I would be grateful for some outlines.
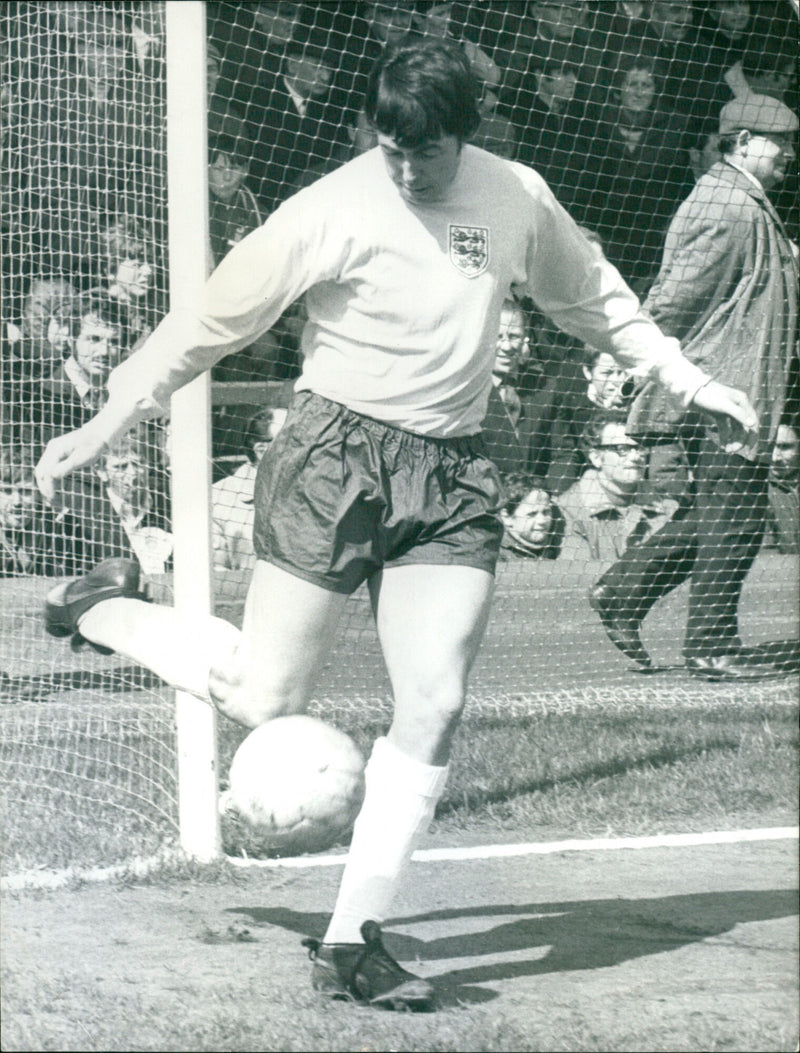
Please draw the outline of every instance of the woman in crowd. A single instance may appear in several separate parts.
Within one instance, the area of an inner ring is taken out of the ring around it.
[[[646,291],[660,261],[665,229],[676,207],[692,186],[683,143],[685,120],[665,105],[661,73],[654,55],[641,49],[619,55],[610,74],[608,100],[600,107],[591,140],[585,144],[585,156],[575,204],[576,218],[599,234],[607,256],[640,295]]]

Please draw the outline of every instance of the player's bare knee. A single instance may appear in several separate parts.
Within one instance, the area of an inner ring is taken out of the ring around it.
[[[417,684],[416,693],[424,708],[439,725],[446,726],[458,722],[464,707],[466,690],[464,678],[449,670],[440,676]]]
[[[283,716],[302,711],[289,709],[279,700],[268,700],[261,697],[254,697],[253,693],[243,688],[229,691],[224,697],[215,700],[218,710],[232,720],[250,729],[260,726],[277,717]]]
[[[241,649],[237,648],[223,660],[212,665],[209,675],[209,696],[220,711],[231,719],[247,727],[253,728],[277,717],[305,712],[307,696],[294,682],[276,683],[268,675],[260,676],[254,674]]]
[[[453,737],[459,725],[465,702],[465,695],[462,683],[449,680],[435,684],[421,685],[410,695],[396,693],[394,717],[390,736],[397,745],[413,756],[428,763],[445,764],[448,758]]]

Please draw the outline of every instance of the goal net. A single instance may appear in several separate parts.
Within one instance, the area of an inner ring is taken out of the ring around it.
[[[104,402],[108,373],[144,343],[170,307],[170,274],[195,264],[170,239],[170,222],[181,182],[205,181],[208,201],[197,212],[212,267],[288,198],[377,144],[363,111],[368,72],[385,47],[410,34],[449,37],[461,45],[481,86],[481,122],[474,145],[537,170],[590,239],[643,300],[657,279],[670,220],[702,176],[720,159],[720,113],[726,104],[756,92],[797,113],[797,7],[791,0],[639,2],[504,0],[345,0],[206,3],[204,7],[204,61],[181,84],[181,107],[206,121],[207,171],[176,148],[176,121],[168,122],[166,3],[19,0],[2,8],[2,333],[2,533],[0,721],[4,803],[4,871],[111,864],[156,853],[180,838],[174,693],[152,675],[120,658],[54,640],[42,630],[42,600],[57,580],[82,573],[109,556],[135,558],[154,601],[173,602],[175,560],[192,558],[194,541],[173,529],[173,451],[188,438],[165,417],[142,424],[69,481],[50,506],[37,493],[32,470],[48,440],[87,421]],[[551,708],[707,697],[709,688],[683,679],[648,681],[609,640],[586,595],[617,557],[691,506],[694,479],[686,445],[667,432],[644,444],[627,425],[637,385],[610,357],[561,332],[528,300],[508,302],[501,319],[484,440],[502,475],[505,531],[493,618],[472,679],[468,717],[536,714]],[[253,483],[257,464],[281,428],[302,363],[303,298],[268,331],[212,369],[210,384],[210,447],[198,478],[210,480],[210,521],[195,528],[210,539],[214,610],[239,625],[253,556]],[[755,643],[793,640],[797,635],[798,405],[781,393],[767,533],[746,582],[740,613],[742,635]],[[387,724],[392,698],[363,589],[350,599],[335,651],[321,674],[312,711],[348,730]],[[665,593],[642,627],[642,641],[659,667],[680,667],[687,601],[684,584]],[[770,194],[786,244],[798,241],[797,166],[792,162]],[[219,722],[220,779],[243,731]],[[759,689],[787,697],[786,682]]]

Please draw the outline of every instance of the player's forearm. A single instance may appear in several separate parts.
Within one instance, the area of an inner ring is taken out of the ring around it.
[[[627,348],[620,354],[615,354],[616,358],[635,375],[655,380],[684,407],[690,406],[700,389],[707,385],[710,379],[707,373],[690,361],[682,354],[679,343],[675,340],[664,336],[654,324],[648,322],[648,330],[642,343],[637,342],[636,350],[632,352]]]
[[[111,396],[93,418],[80,429],[100,447],[110,445],[123,436],[140,421],[148,419],[155,415],[147,408],[122,397]]]
[[[709,379],[707,374],[683,355],[678,340],[665,335],[639,304],[638,300],[617,274],[618,285],[605,290],[592,307],[599,322],[597,336],[586,341],[591,345],[610,352],[617,361],[634,376],[658,381],[669,393],[684,406],[688,406],[696,393]]]
[[[115,405],[118,413],[128,416],[134,422],[169,413],[170,397],[178,390],[219,361],[229,350],[235,350],[234,341],[226,335],[220,336],[203,326],[202,320],[188,312],[170,312],[142,346],[119,365],[109,377],[108,388],[110,399]]]
[[[617,360],[635,376],[657,380],[684,407],[690,404],[698,390],[708,383],[709,375],[683,355],[678,339],[665,334],[639,302],[637,298],[610,264],[603,263],[601,311],[606,320],[610,345],[608,349]]]
[[[626,369],[637,377],[657,380],[673,396],[685,406],[689,404],[699,388],[708,381],[708,376],[684,357],[677,340],[667,337],[642,308],[638,299],[612,264],[592,249],[566,214],[552,204],[544,213],[545,220],[541,242],[548,249],[535,259],[530,292],[544,313],[549,315],[558,326],[590,346],[609,353]]]

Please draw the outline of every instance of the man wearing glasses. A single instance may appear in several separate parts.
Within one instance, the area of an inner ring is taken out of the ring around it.
[[[686,579],[690,579],[689,612],[682,653],[689,673],[716,680],[752,679],[792,671],[783,664],[765,660],[763,649],[744,649],[738,630],[738,609],[743,583],[761,544],[765,530],[770,456],[785,405],[797,395],[797,263],[791,242],[767,194],[780,186],[794,157],[798,117],[778,99],[751,93],[729,102],[720,112],[720,160],[700,180],[676,213],[668,231],[662,265],[645,305],[663,332],[680,340],[687,357],[717,380],[745,390],[761,420],[757,438],[744,448],[729,449],[708,415],[678,413],[647,383],[635,401],[628,426],[633,434],[653,437],[674,429],[682,436],[695,478],[696,494],[693,506],[640,547],[629,550],[595,585],[589,598],[613,643],[643,669],[652,664],[639,636],[641,621],[657,600]]]
[[[643,491],[648,458],[647,449],[627,434],[624,414],[612,411],[600,411],[587,424],[581,435],[581,447],[589,465],[580,478],[559,497],[558,503],[565,515],[566,527],[561,559],[617,560],[631,545],[639,544],[665,524],[678,507],[678,501],[648,495]]]

